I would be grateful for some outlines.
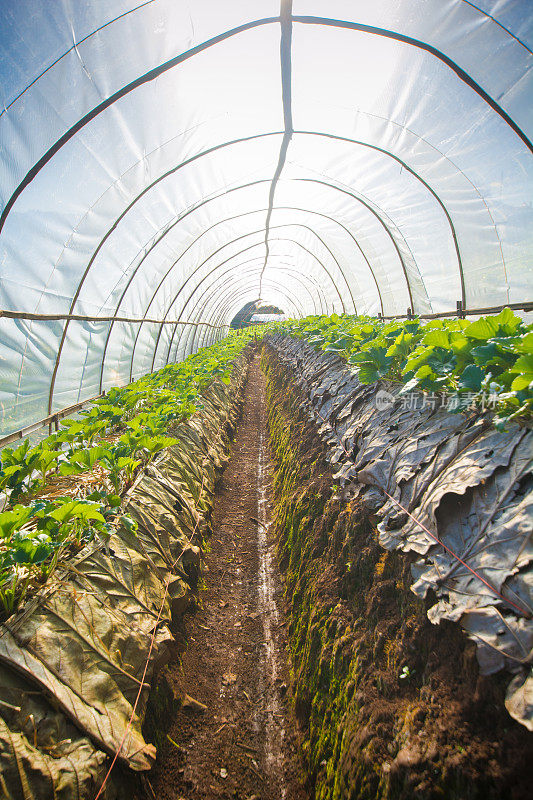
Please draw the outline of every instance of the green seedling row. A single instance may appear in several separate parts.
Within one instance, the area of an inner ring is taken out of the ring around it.
[[[311,316],[301,320],[279,323],[278,329],[291,336],[306,339],[314,348],[334,353],[346,359],[353,368],[361,382],[367,384],[383,379],[404,383],[402,390],[404,394],[416,389],[434,395],[445,395],[447,399],[445,406],[448,411],[461,411],[468,407],[490,408],[496,411],[493,421],[497,428],[503,429],[510,420],[526,423],[531,422],[533,407],[533,325],[528,325],[506,307],[497,315],[483,316],[474,321],[459,319],[437,319],[424,323],[419,318],[387,321],[378,318],[361,316]]]
[[[114,524],[135,530],[135,524],[121,509],[123,495],[132,484],[138,472],[162,450],[177,442],[167,432],[191,416],[201,405],[201,392],[215,378],[229,385],[235,359],[255,333],[252,329],[232,333],[215,345],[203,349],[179,363],[169,365],[122,388],[113,388],[81,414],[81,419],[65,419],[59,432],[52,434],[33,448],[27,439],[17,448],[4,448],[0,455],[0,491],[2,498],[0,517],[0,617],[12,614],[32,590],[46,582],[61,559],[78,550],[91,540],[98,539],[105,541]],[[85,473],[97,474],[88,493],[83,481],[68,480],[68,476],[79,476]],[[68,495],[51,496],[46,491],[55,485],[68,485]]]

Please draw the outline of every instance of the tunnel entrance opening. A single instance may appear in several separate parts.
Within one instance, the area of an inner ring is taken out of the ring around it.
[[[235,329],[247,327],[252,324],[264,323],[272,321],[280,321],[287,318],[285,312],[277,306],[266,301],[257,300],[246,303],[239,312],[235,315],[230,324],[230,328]]]

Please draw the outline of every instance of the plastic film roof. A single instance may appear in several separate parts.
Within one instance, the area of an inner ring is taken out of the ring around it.
[[[1,162],[0,309],[15,316],[0,319],[1,435],[184,356],[224,335],[233,316],[246,302],[262,298],[294,316],[316,313],[430,313],[455,309],[457,300],[473,309],[531,300],[529,261],[533,228],[531,197],[533,14],[529,0],[281,0],[149,0],[143,3],[121,0],[5,0],[0,5]]]

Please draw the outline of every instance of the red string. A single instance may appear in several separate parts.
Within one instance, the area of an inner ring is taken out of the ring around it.
[[[512,601],[505,597],[498,591],[496,587],[489,582],[479,573],[467,563],[449,547],[426,527],[424,524],[417,519],[398,501],[385,490],[380,487],[381,491],[388,497],[417,524],[433,539],[439,544],[453,557],[475,576],[493,592],[506,603],[508,603],[529,619],[532,615],[523,609]]]
[[[174,576],[170,574],[165,584],[163,597],[150,640],[150,644],[144,669],[141,681],[128,723],[119,745],[98,792],[93,800],[99,800],[108,780],[112,770],[121,752],[128,734],[132,725],[138,703],[140,698],[149,664],[151,655],[155,641],[157,628],[166,599],[170,582]],[[169,569],[172,570],[183,553],[185,549],[184,547]],[[199,499],[203,491],[205,480],[205,473],[202,477],[202,482],[199,495]],[[193,530],[193,536],[198,526],[199,519]]]
[[[531,613],[525,610],[515,603],[502,595],[494,585],[493,585],[467,563],[439,538],[434,534],[419,520],[412,514],[397,500],[379,485],[379,489],[418,525],[437,543],[441,545],[446,551],[484,584],[497,596],[506,603],[512,606],[527,618],[531,619]],[[339,444],[345,452],[349,460],[354,464],[356,463],[343,443],[337,438]],[[316,410],[317,416],[324,422],[329,424],[327,420]]]

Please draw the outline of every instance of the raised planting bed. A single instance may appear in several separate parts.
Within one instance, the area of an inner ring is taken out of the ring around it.
[[[481,317],[473,322],[463,319],[435,319],[425,323],[419,318],[387,321],[380,318],[343,315],[315,316],[280,324],[276,328],[291,337],[304,339],[315,349],[334,354],[348,361],[361,383],[370,384],[384,378],[397,383],[406,402],[414,390],[423,390],[432,404],[441,406],[452,412],[459,412],[468,408],[489,408],[497,412],[492,418],[492,425],[503,431],[507,422],[513,420],[530,424],[533,420],[533,324],[528,325],[508,308],[504,308],[500,313]]]
[[[64,525],[55,560],[42,587],[35,575],[47,561],[19,562],[32,575],[24,595],[16,595],[20,606],[0,624],[0,757],[3,796],[10,798],[95,798],[132,797],[132,775],[151,769],[157,750],[143,737],[142,726],[155,676],[168,658],[173,639],[169,626],[186,609],[200,572],[201,546],[210,514],[215,481],[228,454],[228,444],[238,415],[251,351],[243,351],[247,338],[234,337],[225,351],[221,345],[166,372],[162,383],[160,373],[112,394],[94,408],[110,415],[111,424],[98,429],[107,440],[69,442],[70,450],[58,449],[59,463],[89,468],[35,485],[33,475],[18,495],[12,509],[31,509],[36,520],[49,518]],[[113,451],[117,458],[139,460],[134,470],[120,469],[116,485],[107,456],[85,464],[81,453],[121,446],[121,440],[148,437],[149,443],[167,436],[162,448],[138,447],[128,455]],[[55,509],[68,509],[75,502],[101,516],[83,523],[58,519]],[[68,477],[81,496],[54,499],[55,483]],[[19,537],[36,539],[40,535],[31,528],[19,528]],[[90,413],[82,425],[93,425],[100,415]],[[53,543],[56,528],[44,527],[43,532]],[[101,786],[114,759],[117,765]],[[46,515],[39,517],[38,505],[45,505]],[[73,527],[81,534],[74,540]],[[120,406],[124,416],[116,420]]]
[[[304,752],[315,797],[321,800],[383,800],[419,798],[526,798],[530,792],[529,765],[533,756],[531,681],[532,624],[531,524],[533,435],[528,427],[507,421],[503,434],[492,426],[492,414],[477,408],[456,414],[420,401],[417,409],[405,407],[400,382],[361,383],[345,359],[285,334],[266,336],[263,363],[267,375],[270,430],[275,461],[276,523],[280,565],[285,576],[296,708],[301,723]],[[375,401],[381,390],[390,398],[385,406]]]
[[[114,520],[127,527],[132,527],[131,521],[123,513],[123,499],[145,468],[161,451],[177,442],[170,434],[176,426],[202,408],[204,391],[214,379],[229,384],[234,361],[251,337],[251,331],[232,335],[216,345],[204,349],[180,363],[170,365],[125,387],[112,389],[77,419],[64,419],[62,431],[51,435],[32,448],[28,439],[15,449],[7,447],[0,453],[0,489],[2,501],[0,516],[0,621],[14,611],[38,587],[46,583],[58,564],[95,538],[104,542],[111,530],[109,523]]]

